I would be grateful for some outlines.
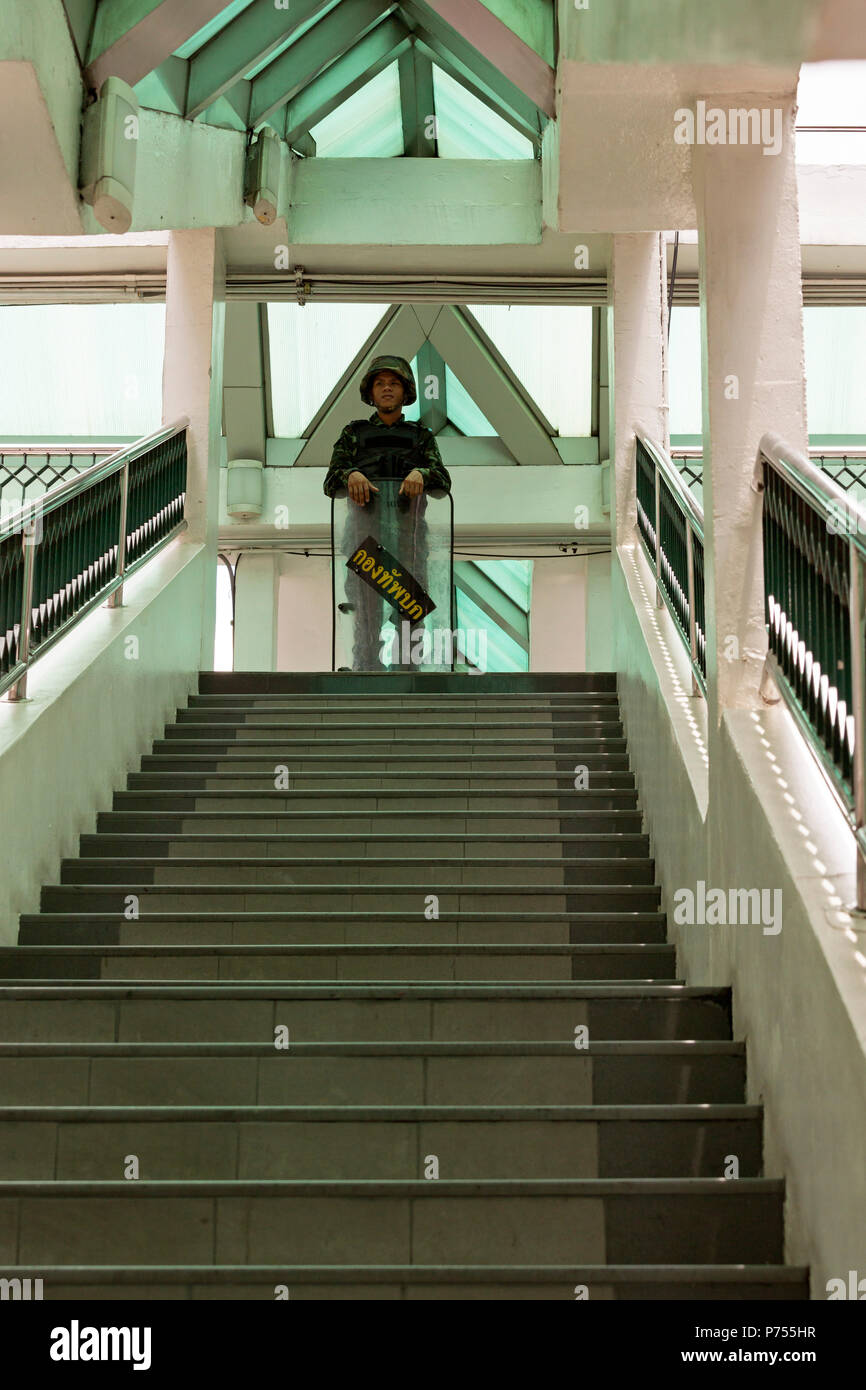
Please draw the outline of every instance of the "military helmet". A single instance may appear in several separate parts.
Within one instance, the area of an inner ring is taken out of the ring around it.
[[[374,358],[365,372],[360,384],[361,399],[368,405],[374,405],[371,390],[372,381],[378,372],[390,370],[402,380],[405,390],[404,405],[411,405],[417,398],[416,386],[411,366],[407,360],[401,357],[385,355]]]

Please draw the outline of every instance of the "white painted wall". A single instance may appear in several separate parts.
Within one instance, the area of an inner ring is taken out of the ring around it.
[[[812,1297],[825,1299],[827,1280],[863,1268],[866,1221],[866,1055],[866,970],[862,962],[863,930],[847,931],[837,909],[854,897],[853,837],[783,705],[723,712],[709,785],[703,758],[707,714],[703,701],[690,699],[686,655],[667,614],[653,608],[653,577],[642,552],[620,549],[613,566],[614,654],[624,723],[672,939],[677,945],[677,972],[694,984],[733,986],[734,1038],[747,1040],[748,1102],[764,1104],[764,1173],[786,1179],[786,1261],[811,1265]],[[760,925],[677,927],[671,914],[677,888],[694,887],[701,878],[708,886],[781,889],[783,927],[777,936],[765,935]]]
[[[581,671],[585,669],[586,609],[586,561],[579,557],[555,557],[534,560],[531,596],[530,627],[530,671]]]
[[[0,883],[0,942],[8,946],[17,942],[19,914],[39,911],[41,885],[59,882],[61,859],[78,855],[80,834],[95,832],[97,812],[111,809],[113,790],[124,787],[127,773],[140,768],[140,758],[197,686],[201,639],[201,593],[204,581],[205,551],[181,538],[172,542],[125,583],[123,608],[98,607],[31,668],[27,701],[0,701],[0,759],[5,793],[0,801],[0,840],[5,868]]]

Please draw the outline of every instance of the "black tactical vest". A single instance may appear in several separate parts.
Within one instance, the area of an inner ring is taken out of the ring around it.
[[[403,420],[389,427],[378,421],[361,420],[352,422],[358,449],[357,467],[369,480],[384,479],[403,479],[416,467],[423,466],[422,448],[427,431],[415,422]]]

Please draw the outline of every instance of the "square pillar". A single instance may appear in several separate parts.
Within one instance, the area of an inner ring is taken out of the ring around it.
[[[614,234],[611,271],[613,315],[613,413],[614,438],[611,456],[613,474],[610,487],[612,548],[636,543],[635,429],[641,429],[667,450],[669,441],[667,392],[666,281],[665,239],[662,233]]]
[[[234,671],[275,671],[277,667],[278,608],[281,566],[279,554],[265,551],[241,553],[238,558],[235,581],[234,663]]]
[[[181,538],[188,543],[204,544],[207,554],[201,602],[201,669],[213,669],[216,592],[216,575],[219,514],[219,480],[222,409],[223,350],[225,311],[225,263],[218,231],[214,227],[170,232],[167,259],[165,342],[163,381],[163,423],[167,424],[182,416],[189,417],[187,490],[185,511],[188,527]]]
[[[760,706],[760,677],[767,644],[764,622],[761,499],[750,487],[760,437],[771,429],[801,451],[807,452],[800,240],[794,142],[794,98],[740,95],[725,97],[731,110],[761,110],[764,129],[776,129],[780,137],[778,150],[766,142],[698,144],[693,148],[693,172],[698,220],[702,343],[703,463],[708,696],[711,737],[726,708]]]

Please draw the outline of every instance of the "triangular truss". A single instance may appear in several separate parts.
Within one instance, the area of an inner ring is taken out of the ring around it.
[[[301,154],[316,153],[310,131],[393,62],[398,64],[404,155],[436,155],[434,66],[461,85],[499,119],[520,133],[539,155],[544,128],[553,111],[554,70],[541,54],[479,0],[320,0],[232,0],[160,0],[99,0],[88,52],[88,80],[95,89],[111,73],[135,85],[141,104],[217,125],[254,132],[268,125]]]
[[[391,305],[335,385],[304,432],[306,442],[295,461],[295,466],[328,466],[335,441],[347,422],[370,413],[359,399],[359,383],[370,359],[379,355],[399,355],[410,361],[417,358],[420,419],[436,433],[450,431],[444,373],[446,363],[495,431],[502,461],[520,464],[561,464],[562,460],[552,440],[555,431],[470,311],[463,305]]]

